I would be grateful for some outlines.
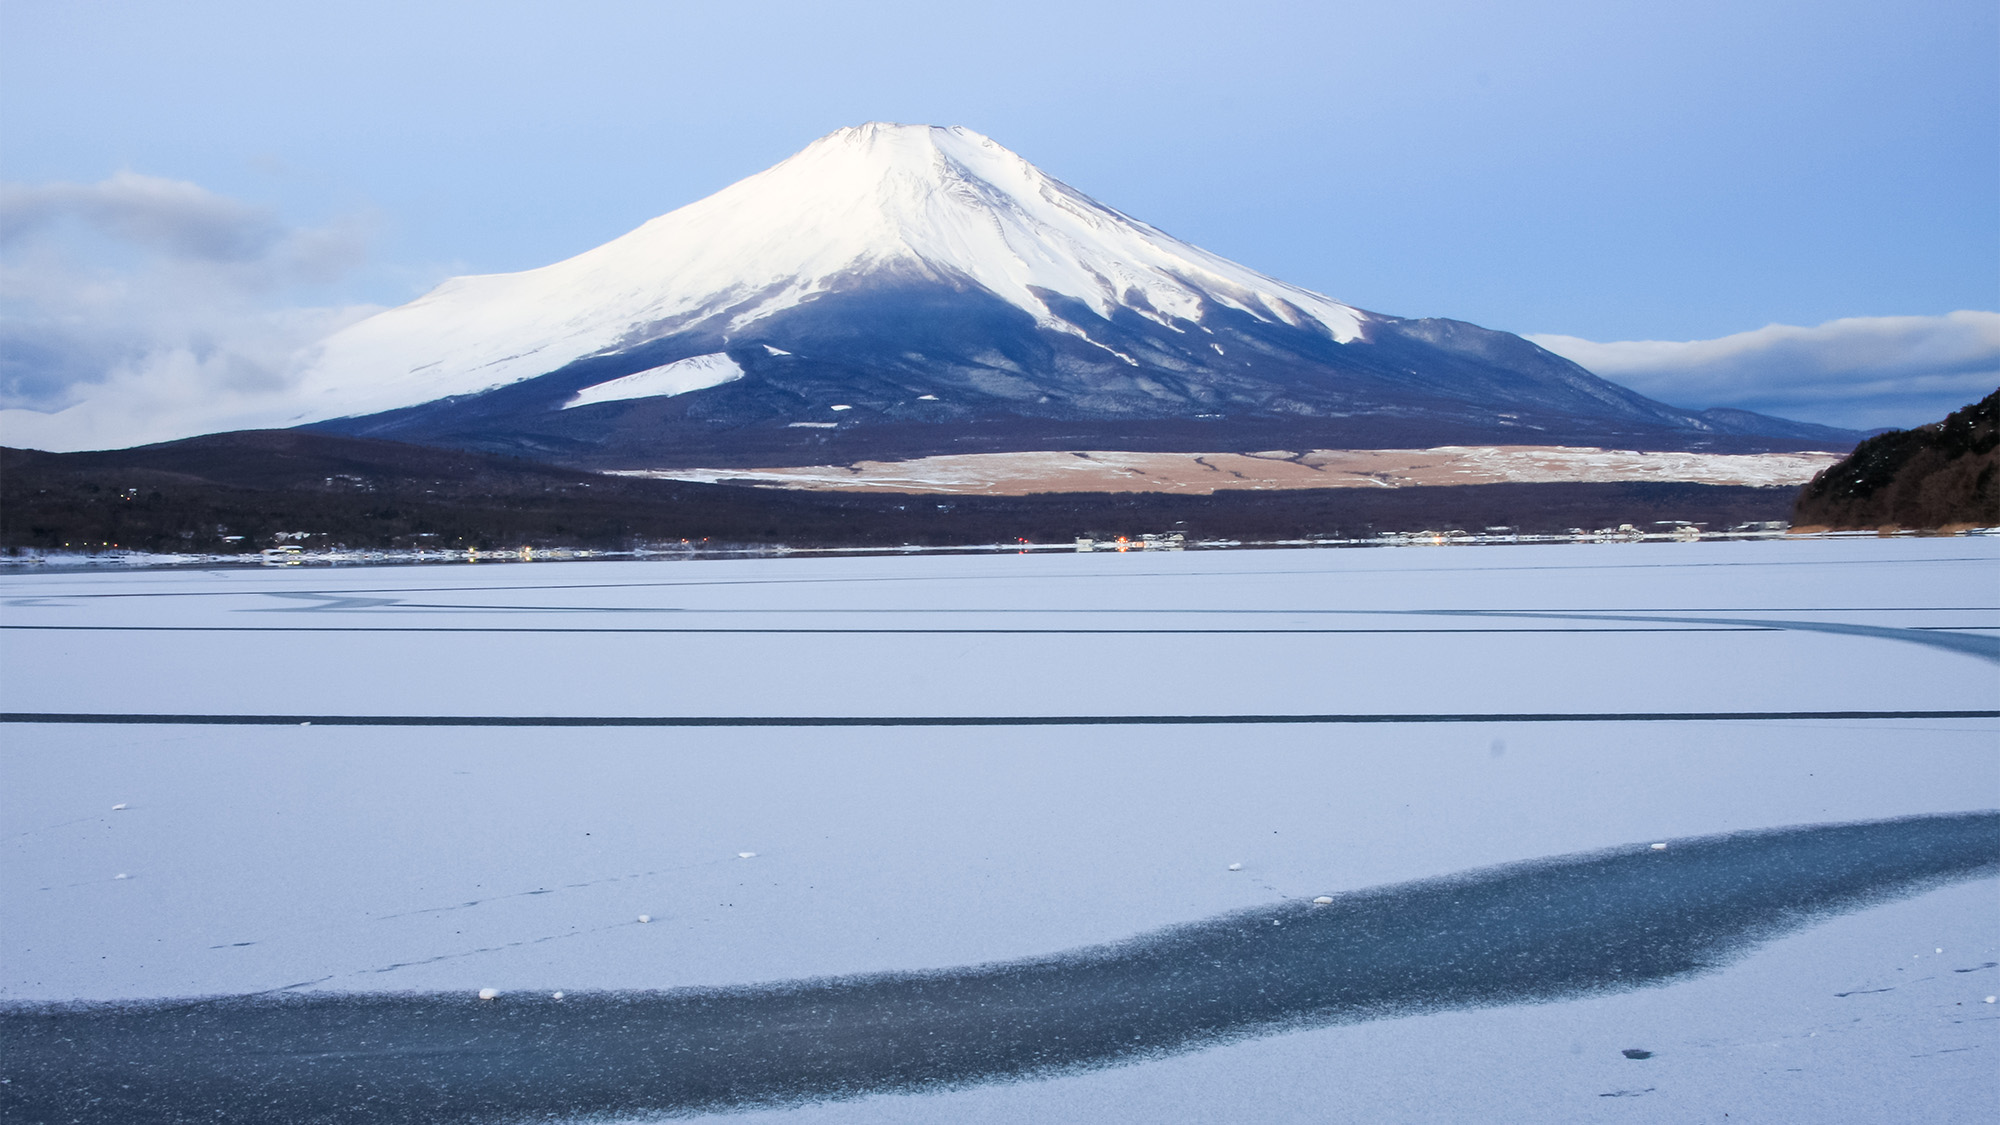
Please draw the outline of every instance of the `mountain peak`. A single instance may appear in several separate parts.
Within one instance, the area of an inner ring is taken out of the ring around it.
[[[896,165],[913,171],[927,163],[934,164],[939,159],[980,159],[982,154],[994,154],[1034,171],[1028,162],[991,139],[964,126],[944,126],[877,121],[840,128],[814,141],[781,165],[810,157],[816,153],[838,152],[855,155],[881,166]]]
[[[783,162],[566,261],[521,273],[456,277],[414,302],[361,322],[326,341],[306,377],[303,422],[378,411],[490,389],[555,370],[581,358],[691,331],[731,337],[778,313],[877,278],[922,277],[985,290],[1030,315],[1043,328],[1091,340],[1051,303],[1076,302],[1102,318],[1127,309],[1179,332],[1218,305],[1344,342],[1358,337],[1367,314],[1189,245],[1085,196],[989,138],[966,128],[874,122],[830,132]]]
[[[522,273],[461,278],[331,337],[307,379],[304,421],[347,433],[519,452],[608,467],[809,464],[978,451],[1137,449],[1210,452],[1480,444],[1576,444],[1620,448],[1740,445],[1731,434],[1814,440],[1772,431],[1766,421],[1701,418],[1637,395],[1516,337],[1449,320],[1404,320],[1361,311],[1202,250],[1096,201],[986,137],[964,128],[873,122],[829,133],[782,162],[571,259]]]
[[[949,143],[943,138],[963,138],[997,147],[989,138],[961,126],[943,126],[880,121],[870,121],[859,125],[842,127],[812,142],[802,152],[825,146],[875,148],[894,146],[916,146]]]

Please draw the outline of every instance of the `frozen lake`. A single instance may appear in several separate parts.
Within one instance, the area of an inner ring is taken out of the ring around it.
[[[256,994],[305,999],[244,1011],[280,1023],[388,993],[414,1000],[368,1019],[422,1022],[429,1039],[384,1049],[407,1061],[511,1005],[559,1031],[607,996],[743,986],[730,1003],[766,1004],[771,983],[934,970],[1051,957],[1250,911],[1321,932],[1367,888],[1661,841],[1687,886],[1610,866],[1585,892],[1631,912],[1722,879],[1686,837],[2000,808],[2000,541],[1930,539],[1053,556],[918,557],[0,576],[7,724],[0,801],[0,999],[17,1046],[58,1001],[121,1005]],[[1130,1017],[1137,1044],[1053,1075],[966,1059],[900,1080],[829,1082],[855,1098],[750,1110],[775,1121],[1683,1120],[1982,1119],[2000,1098],[2000,907],[1991,875],[1934,866],[1985,847],[1975,820],[1973,842],[1877,874],[1885,882],[1702,928],[1707,970],[1553,987],[1545,974],[1484,996],[1486,946],[1453,946],[1469,975],[1379,1016],[1298,1004],[1261,1023],[1220,983],[1233,1024],[1209,1038],[1174,1039],[1156,1014]],[[163,1080],[108,1120],[232,1108]],[[1820,872],[1837,861],[1794,848],[1728,870]],[[1,1100],[49,1073],[109,1075],[125,1060],[10,1072]],[[472,1075],[452,1049],[425,1062],[434,1093]],[[579,1095],[547,1106],[636,1114],[647,1106]],[[1450,928],[1384,929],[1370,955]],[[753,1091],[651,1106],[697,1108],[774,1095]],[[1261,989],[1311,991],[1287,961]],[[397,1120],[383,1115],[317,1104],[328,1120]],[[318,1043],[313,1058],[355,1057],[362,1044]]]

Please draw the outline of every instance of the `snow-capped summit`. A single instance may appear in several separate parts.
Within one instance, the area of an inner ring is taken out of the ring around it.
[[[824,460],[840,453],[874,456],[1012,448],[1279,448],[1506,440],[1701,443],[1725,432],[1775,432],[1689,415],[1609,383],[1516,337],[1450,321],[1413,321],[1367,313],[1197,248],[1087,197],[986,137],[963,128],[873,123],[834,131],[783,162],[568,260],[525,272],[454,278],[416,301],[360,322],[322,342],[304,378],[299,422],[344,432],[516,452],[613,467]]]
[[[1204,302],[1213,302],[1297,327],[1315,325],[1338,341],[1355,339],[1365,313],[1196,248],[1088,198],[985,136],[964,128],[872,123],[830,133],[782,163],[566,261],[520,273],[456,277],[416,301],[359,323],[327,341],[310,375],[305,421],[377,411],[486,390],[555,370],[573,360],[700,325],[733,334],[859,277],[875,274],[977,285],[1033,316],[1037,325],[1089,339],[1047,304],[1051,296],[1071,297],[1104,318],[1122,306],[1165,325],[1198,319]]]

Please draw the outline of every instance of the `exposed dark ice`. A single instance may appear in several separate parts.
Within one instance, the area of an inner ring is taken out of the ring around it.
[[[0,1117],[10,1122],[231,1123],[500,1122],[671,1115],[1040,1077],[1147,1060],[1255,1035],[1454,1009],[1557,1001],[1672,982],[1720,968],[1758,944],[1829,916],[1957,881],[2000,873],[2000,811],[1741,832],[1539,860],[1334,896],[1331,906],[1291,903],[1234,913],[1057,955],[944,970],[790,981],[728,989],[501,995],[292,993],[107,1004],[12,1005],[0,1010]]]

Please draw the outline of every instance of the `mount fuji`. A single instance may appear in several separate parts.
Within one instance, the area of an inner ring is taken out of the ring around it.
[[[569,260],[526,272],[454,278],[418,300],[359,322],[319,344],[305,371],[298,425],[329,432],[513,454],[602,470],[699,465],[782,465],[1026,450],[1242,451],[1329,448],[1418,448],[1446,444],[1574,445],[1717,452],[1847,448],[1861,435],[1737,411],[1687,412],[1638,395],[1511,334],[1446,319],[1404,319],[1361,310],[1206,252],[1083,195],[986,137],[963,129],[874,123],[832,132],[784,162]]]

